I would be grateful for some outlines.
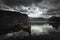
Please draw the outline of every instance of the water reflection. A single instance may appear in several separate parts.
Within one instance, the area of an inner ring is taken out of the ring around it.
[[[39,35],[44,34],[48,34],[48,32],[53,30],[53,27],[47,24],[43,24],[45,25],[31,25],[31,34],[34,35]]]

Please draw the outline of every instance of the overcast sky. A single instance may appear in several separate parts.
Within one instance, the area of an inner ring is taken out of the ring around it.
[[[44,17],[49,17],[45,15],[50,15],[49,18],[51,15],[57,15],[57,16],[60,16],[60,14],[59,14],[60,12],[59,11],[60,11],[60,0],[0,0],[0,9],[8,9],[8,10],[12,10],[13,11],[13,9],[16,9],[16,6],[18,10],[21,10],[22,9],[21,6],[29,7],[32,6],[34,3],[36,7],[39,7],[40,9],[48,9],[48,11],[45,12],[45,13],[42,13],[42,18],[44,16]],[[39,15],[36,15],[37,18],[38,16],[41,17],[41,15],[40,14],[41,14],[40,12],[39,13],[34,13]],[[31,13],[32,15],[31,16],[33,16],[34,14]],[[27,11],[27,10],[23,10],[26,11],[29,14]],[[58,10],[57,12],[55,10]],[[39,10],[39,9],[38,10]],[[38,12],[38,11],[37,11]],[[43,11],[44,12],[44,11]],[[39,14],[40,13],[40,14]]]

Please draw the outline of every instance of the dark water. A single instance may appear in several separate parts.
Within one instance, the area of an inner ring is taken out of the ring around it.
[[[60,38],[60,31],[59,33],[60,30],[56,30],[50,25],[44,22],[45,23],[39,23],[35,24],[35,23],[31,25],[31,35],[29,35],[29,33],[22,30],[17,32],[11,33],[9,33],[5,35],[2,37],[0,37],[1,40],[6,40],[4,39],[11,40],[53,40],[51,39],[55,40],[59,40]]]

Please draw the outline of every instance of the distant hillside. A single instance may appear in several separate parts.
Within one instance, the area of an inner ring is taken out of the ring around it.
[[[41,18],[30,18],[30,21],[32,25],[42,25],[46,23],[47,23],[48,18],[47,20],[47,18],[43,18],[39,17]]]
[[[30,18],[31,21],[47,21],[47,18],[43,18],[42,17],[38,18]]]

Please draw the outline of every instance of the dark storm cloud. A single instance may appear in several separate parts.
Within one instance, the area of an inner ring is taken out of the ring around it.
[[[55,7],[60,8],[60,0],[51,0],[48,2],[52,5],[57,6]]]
[[[38,4],[38,6],[47,8],[52,9],[60,8],[60,0],[44,0]]]
[[[60,17],[60,9],[50,9],[50,11],[49,9],[45,15],[50,15]]]
[[[60,0],[50,0],[50,3],[55,4],[60,4]]]
[[[37,3],[43,1],[41,0],[3,0],[4,4],[5,4],[9,6],[11,6],[15,5],[13,6],[18,5],[22,5],[27,6],[32,4],[33,3]]]
[[[37,6],[42,7],[49,9],[47,12],[46,14],[45,12],[45,15],[54,16],[60,16],[60,0],[44,0],[40,3],[39,4],[39,5]]]
[[[42,7],[51,8],[60,8],[60,0],[1,0],[0,1],[3,1],[4,4],[8,6],[16,6],[20,5],[29,6],[33,4],[34,2],[37,6],[38,5]]]
[[[0,5],[1,3],[0,8],[5,9],[3,8],[7,9],[11,8],[15,9],[16,6],[19,7],[18,10],[20,7],[21,5],[26,6],[32,6],[30,5],[35,4],[41,8],[43,8],[52,9],[48,11],[50,11],[54,9],[60,9],[60,0],[0,0]],[[49,12],[46,14],[50,14],[55,15],[54,13],[49,13]],[[2,5],[3,5],[3,6],[2,7]],[[12,8],[12,6],[13,6],[13,7]]]
[[[60,0],[1,0],[0,1],[3,1],[4,4],[8,6],[18,6],[22,5],[25,6],[29,6],[33,4],[34,3],[40,7],[43,7],[51,9],[54,8],[60,8]]]

